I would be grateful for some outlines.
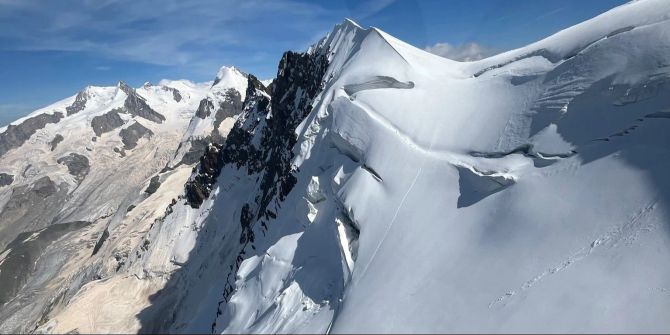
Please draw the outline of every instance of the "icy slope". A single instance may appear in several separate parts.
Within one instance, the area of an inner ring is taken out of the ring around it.
[[[541,55],[514,61],[482,73],[494,60],[463,64],[438,60],[381,32],[373,41],[364,40],[357,54],[374,54],[382,48],[368,48],[383,39],[393,50],[379,68],[365,68],[352,57],[333,86],[327,107],[313,112],[324,117],[320,127],[331,130],[321,138],[333,138],[336,147],[345,147],[357,163],[333,195],[360,230],[356,260],[331,332],[438,331],[668,331],[668,286],[670,271],[661,265],[668,261],[667,179],[661,171],[667,170],[667,125],[662,117],[668,106],[666,82],[669,70],[670,5],[660,1],[642,1],[626,5],[533,45],[557,53],[584,47],[556,62]],[[313,174],[324,180],[337,180],[338,162],[332,171],[319,172],[333,161],[317,141],[300,171]],[[347,87],[369,83],[381,77],[414,84],[412,88],[392,87],[347,92]]]
[[[120,266],[141,241],[141,232],[151,225],[153,216],[162,215],[167,207],[183,188],[195,163],[183,157],[201,156],[205,149],[192,147],[192,143],[216,134],[211,125],[194,131],[188,126],[206,118],[213,125],[216,116],[218,141],[222,142],[242,108],[239,103],[222,107],[223,96],[241,96],[240,83],[246,83],[247,75],[238,71],[231,74],[228,82],[213,86],[209,83],[197,84],[187,81],[164,81],[157,85],[146,84],[136,90],[121,82],[115,87],[87,87],[76,95],[39,110],[0,130],[0,175],[5,177],[0,185],[0,318],[0,332],[31,331],[46,319],[46,315],[76,293],[84,283],[107,276]],[[201,101],[208,98],[216,102],[216,109],[203,118],[196,115]]]

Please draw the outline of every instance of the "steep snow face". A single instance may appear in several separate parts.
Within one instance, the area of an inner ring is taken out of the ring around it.
[[[358,48],[336,73],[320,101],[301,127],[298,158],[300,191],[308,193],[314,177],[327,186],[326,201],[312,202],[316,216],[310,227],[320,224],[341,226],[336,215],[321,216],[323,210],[337,204],[360,232],[356,240],[340,230],[332,239],[339,239],[345,262],[345,288],[330,329],[334,332],[392,332],[661,331],[670,330],[668,288],[670,270],[661,265],[668,262],[668,179],[662,171],[668,168],[666,114],[668,107],[670,5],[660,1],[640,1],[623,6],[524,49],[479,62],[462,64],[438,59],[374,29],[367,31]],[[307,240],[308,227],[298,245],[326,245],[322,236]],[[258,265],[259,281],[272,269]],[[319,272],[324,279],[332,273]]]
[[[214,112],[210,119],[217,127],[201,128],[195,134],[191,130],[200,101],[208,97],[241,97],[246,87],[239,91],[239,81],[246,81],[246,77],[238,71],[235,78],[212,87],[211,83],[197,84],[187,81],[164,81],[157,85],[146,84],[136,90],[121,82],[116,87],[87,87],[76,95],[34,112],[0,130],[0,285],[0,332],[29,332],[48,318],[48,313],[59,309],[87,282],[109,276],[119,270],[142,241],[143,233],[180,193],[196,162],[183,159],[188,150],[178,151],[192,141],[218,135],[217,141],[223,142],[236,117],[242,110],[239,102],[228,104],[224,114]]]
[[[236,332],[615,332],[662,331],[670,330],[668,293],[670,249],[668,218],[668,131],[670,40],[669,2],[649,0],[630,3],[527,47],[477,62],[459,63],[428,54],[376,29],[364,29],[347,20],[305,53],[285,55],[273,85],[270,108],[263,108],[262,98],[233,127],[237,140],[223,147],[223,168],[210,196],[194,209],[180,202],[174,221],[196,217],[198,234],[191,234],[181,266],[152,305],[139,315],[145,330]],[[286,128],[298,141],[287,140]]]

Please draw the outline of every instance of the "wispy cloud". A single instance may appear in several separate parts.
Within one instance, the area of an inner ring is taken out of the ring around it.
[[[145,1],[123,0],[78,0],[65,2],[57,1],[21,0],[0,0],[0,50],[57,51],[87,52],[113,59],[133,61],[159,65],[203,67],[210,71],[211,64],[226,62],[226,57],[233,53],[246,52],[278,41],[275,34],[260,34],[258,30],[265,24],[281,24],[282,29],[288,34],[318,26],[322,18],[330,13],[318,5],[290,0],[260,1],[206,0],[196,3],[174,0],[153,0]]]
[[[437,43],[434,45],[424,48],[424,50],[443,57],[459,61],[473,61],[485,58],[493,55],[499,52],[497,50],[483,46],[477,43],[472,42],[459,45],[454,45],[447,43]]]
[[[358,15],[358,19],[364,19],[378,13],[394,3],[397,0],[370,0],[368,1],[362,1],[359,5],[354,8],[354,10]]]

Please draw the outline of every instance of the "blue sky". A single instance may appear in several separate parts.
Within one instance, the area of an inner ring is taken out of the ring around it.
[[[348,17],[365,26],[374,26],[414,45],[451,58],[474,59],[525,45],[626,2],[622,0],[395,0],[337,1],[267,0],[213,0],[191,1],[169,0],[64,0],[60,1],[34,0],[0,0],[0,126],[32,110],[74,94],[86,85],[113,85],[121,79],[136,87],[147,81],[156,82],[164,78],[200,81],[211,80],[221,65],[234,65],[263,79],[274,77],[280,56],[284,50],[303,50],[331,30],[333,25]]]

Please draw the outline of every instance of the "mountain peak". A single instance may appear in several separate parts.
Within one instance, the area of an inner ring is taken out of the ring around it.
[[[127,94],[130,94],[135,90],[131,87],[126,83],[124,81],[120,80],[117,84],[117,88]]]
[[[356,28],[363,29],[360,25],[353,20],[349,18],[345,18],[343,22],[339,25],[346,26],[351,26]]]
[[[230,81],[237,81],[242,77],[246,78],[248,75],[244,72],[233,66],[225,66],[225,65],[220,68],[212,85],[213,86],[231,84]]]

